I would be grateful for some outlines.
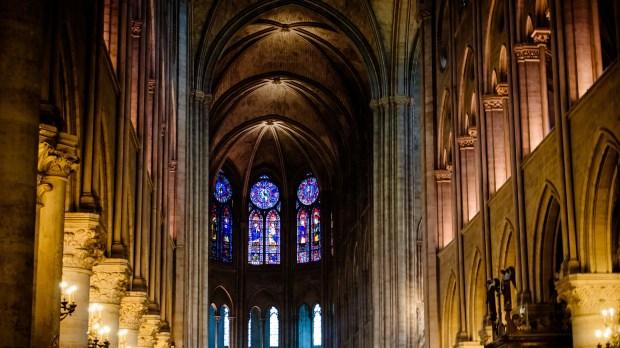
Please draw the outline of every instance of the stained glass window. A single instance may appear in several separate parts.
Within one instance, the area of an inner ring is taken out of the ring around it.
[[[248,262],[253,265],[270,264],[280,264],[280,213],[279,188],[266,176],[261,176],[258,181],[250,188],[250,198],[251,202],[249,206],[250,212],[248,222]]]
[[[321,217],[319,205],[319,188],[316,178],[310,174],[300,183],[297,192],[298,201],[296,205],[297,209],[297,263],[306,263],[312,261],[319,261],[321,258]]]
[[[228,263],[232,262],[233,217],[232,212],[232,185],[226,176],[220,171],[216,176],[213,188],[213,202],[211,206],[209,219],[210,247],[210,260],[221,261]]]
[[[312,328],[313,344],[312,343],[313,348],[322,347],[322,323],[321,308],[319,304],[316,304],[313,309],[313,315],[312,320],[313,324]]]

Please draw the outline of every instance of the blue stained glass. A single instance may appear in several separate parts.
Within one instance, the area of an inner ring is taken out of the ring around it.
[[[308,216],[307,211],[303,208],[301,208],[298,213],[297,220],[297,263],[305,263],[309,262],[309,257],[308,253],[309,249],[308,230]]]
[[[315,177],[309,177],[303,180],[299,186],[297,193],[298,198],[300,202],[306,205],[310,205],[315,202],[319,195],[319,191],[318,184]]]
[[[217,260],[219,255],[218,250],[217,240],[218,234],[218,215],[217,206],[213,205],[211,210],[210,219],[210,241],[211,245],[210,254],[211,259]]]
[[[249,239],[248,262],[255,265],[260,265],[263,261],[263,218],[259,211],[254,210],[250,215],[249,220]]]
[[[232,188],[229,180],[228,180],[221,172],[217,174],[215,184],[214,191],[214,195],[217,200],[222,203],[226,202],[231,198],[232,194]]]
[[[280,264],[280,219],[279,215],[275,210],[271,210],[267,216],[267,223],[266,250],[267,258],[266,263],[271,264]]]
[[[261,209],[267,209],[271,208],[278,202],[279,198],[279,191],[276,185],[272,182],[265,178],[264,178],[253,185],[250,192],[250,198],[252,202],[256,206]]]
[[[220,242],[222,247],[222,261],[227,262],[232,262],[232,215],[230,207],[227,206],[223,208],[221,226],[222,232],[221,230],[222,237]]]
[[[320,210],[318,206],[315,206],[312,213],[312,240],[311,247],[312,253],[311,257],[312,261],[319,261],[321,257],[320,248],[321,250],[321,229],[320,214]]]

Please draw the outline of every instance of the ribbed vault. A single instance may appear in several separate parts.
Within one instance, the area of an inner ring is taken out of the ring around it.
[[[215,172],[225,164],[234,169],[246,188],[253,173],[264,167],[278,174],[284,183],[293,177],[298,178],[305,172],[312,171],[320,178],[323,186],[330,186],[338,172],[343,155],[360,144],[360,128],[369,129],[362,124],[369,121],[370,83],[364,60],[351,39],[335,24],[306,7],[289,4],[273,9],[247,21],[230,38],[222,48],[219,58],[213,67],[210,79],[213,99],[209,115],[210,123],[210,172]]]

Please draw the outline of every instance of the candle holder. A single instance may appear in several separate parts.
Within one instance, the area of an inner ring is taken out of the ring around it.
[[[102,325],[101,312],[103,308],[101,305],[94,303],[89,307],[89,325],[87,334],[88,336],[88,348],[108,348],[110,345],[108,334],[109,335],[110,328]]]
[[[603,318],[603,328],[595,330],[595,335],[599,341],[596,348],[620,348],[620,325],[617,318],[615,316],[616,311],[612,308],[601,310]]]
[[[62,299],[60,305],[60,321],[64,320],[66,317],[71,315],[75,310],[77,306],[75,302],[75,292],[77,289],[76,285],[70,286],[64,281],[60,283],[61,291],[61,297]]]

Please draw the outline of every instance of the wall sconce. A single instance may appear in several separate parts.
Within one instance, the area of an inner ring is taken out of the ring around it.
[[[65,282],[63,280],[60,284],[61,290],[60,318],[61,321],[72,314],[75,310],[77,306],[75,302],[75,292],[78,288],[74,285],[70,286]]]
[[[132,348],[129,346],[127,346],[127,341],[126,334],[127,336],[127,331],[126,329],[122,329],[118,331],[118,348]]]

